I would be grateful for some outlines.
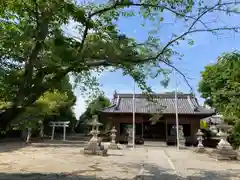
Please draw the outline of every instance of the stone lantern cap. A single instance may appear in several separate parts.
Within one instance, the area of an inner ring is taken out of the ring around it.
[[[198,131],[196,134],[196,136],[203,136],[204,134],[199,128]]]
[[[91,121],[87,123],[88,125],[93,126],[100,126],[103,124],[101,123],[97,120],[97,118],[98,120],[97,115],[94,115]]]
[[[226,131],[230,129],[231,127],[232,129],[232,126],[227,124],[221,123],[223,124],[216,125],[216,127],[222,129]]]

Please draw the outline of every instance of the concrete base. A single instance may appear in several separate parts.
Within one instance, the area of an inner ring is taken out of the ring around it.
[[[94,155],[103,156],[107,156],[107,150],[106,149],[104,150],[98,150],[94,151],[85,149],[83,151],[84,154],[89,155]]]
[[[205,153],[206,151],[207,150],[203,147],[197,147],[194,151],[194,152],[199,153]]]
[[[108,148],[114,150],[115,150],[119,149],[118,145],[115,143],[111,143]]]
[[[240,162],[240,147],[239,150],[237,152],[237,160],[239,160]]]
[[[218,149],[214,150],[211,154],[211,156],[215,158],[217,160],[236,160],[237,158],[237,152],[233,151],[235,150],[227,149]]]
[[[85,146],[83,152],[84,154],[93,155],[100,155],[102,156],[107,155],[107,148],[106,148],[102,145],[101,144],[99,141],[100,140],[96,138],[92,138],[88,143],[89,144]]]

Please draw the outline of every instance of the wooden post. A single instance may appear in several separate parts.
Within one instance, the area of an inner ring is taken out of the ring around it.
[[[66,125],[64,123],[63,128],[63,139],[65,142],[66,138]]]
[[[55,124],[53,122],[52,133],[51,140],[55,139],[54,138],[55,126]]]
[[[168,132],[167,119],[165,119],[165,123],[166,135],[166,144],[168,144]]]

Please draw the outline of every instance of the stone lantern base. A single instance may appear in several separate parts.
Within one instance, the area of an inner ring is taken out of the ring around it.
[[[240,146],[237,152],[237,160],[239,160],[240,162]]]
[[[119,149],[118,145],[115,143],[111,142],[109,146],[109,149],[115,150]]]
[[[237,152],[235,152],[230,144],[225,140],[221,139],[218,145],[216,150],[213,151],[213,154],[217,160],[236,160],[237,158]]]
[[[201,146],[198,145],[196,149],[194,151],[198,153],[202,153],[206,152],[206,150],[202,144],[202,146],[200,145]]]
[[[99,139],[94,137],[92,137],[90,141],[88,143],[84,148],[83,153],[86,154],[91,155],[95,155],[106,156],[107,154],[107,150],[109,150],[105,148],[105,147],[101,145],[101,142],[99,142]]]
[[[227,149],[223,149],[219,150],[218,149],[215,151],[216,155],[216,159],[219,160],[236,160],[237,158],[237,153],[235,151]]]

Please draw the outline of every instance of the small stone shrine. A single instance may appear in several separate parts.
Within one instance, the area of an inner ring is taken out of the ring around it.
[[[111,135],[110,133],[111,141],[109,147],[109,149],[115,149],[113,150],[119,149],[117,145],[115,140],[116,138],[116,133],[117,131],[114,126],[113,127],[110,131]]]
[[[233,160],[237,158],[237,154],[233,149],[229,142],[227,140],[228,133],[227,132],[230,128],[231,126],[225,124],[221,124],[216,126],[219,128],[219,133],[217,134],[220,138],[220,140],[217,146],[217,148],[214,152],[217,160]]]
[[[196,134],[197,139],[198,143],[197,148],[196,147],[195,152],[201,153],[205,152],[205,149],[202,142],[203,140],[203,136],[204,134],[199,128],[198,131]]]
[[[84,148],[84,154],[97,155],[103,155],[101,156],[107,155],[107,149],[104,148],[104,146],[102,146],[99,138],[98,137],[99,132],[100,134],[99,128],[100,124],[101,126],[102,124],[98,122],[97,117],[98,116],[93,116],[93,120],[89,123],[87,124],[91,126],[92,126],[92,131],[91,129],[90,133],[92,136],[92,137],[88,143]]]

